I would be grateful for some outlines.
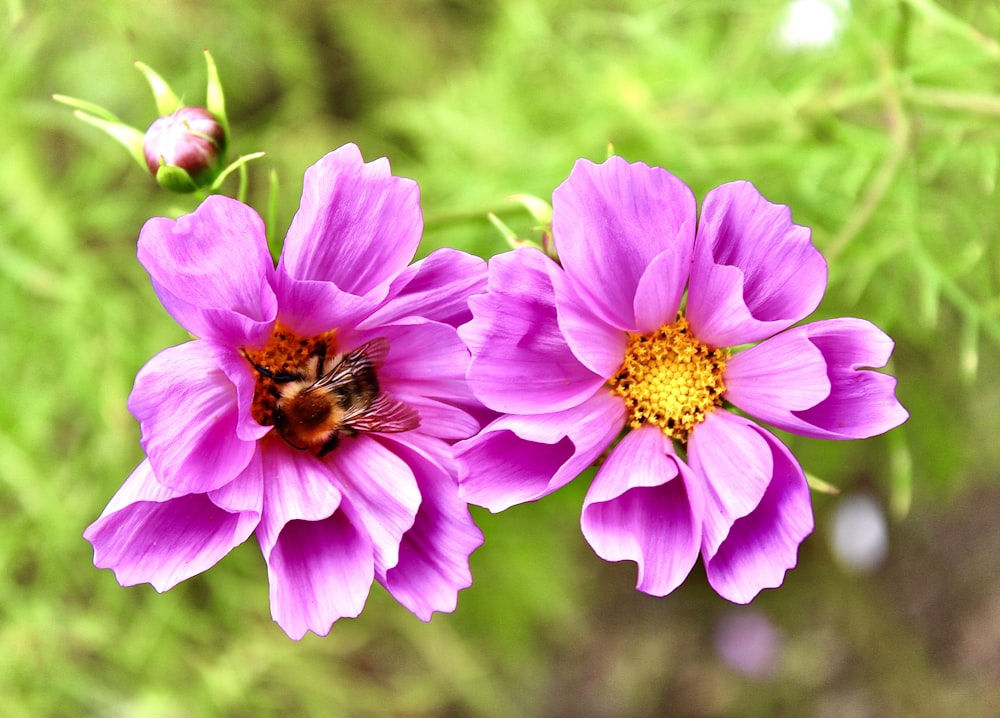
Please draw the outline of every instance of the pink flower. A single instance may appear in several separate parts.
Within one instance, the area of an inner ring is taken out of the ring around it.
[[[518,249],[490,260],[489,290],[469,300],[474,319],[459,330],[473,354],[468,376],[473,392],[488,408],[503,413],[476,436],[458,444],[462,498],[495,511],[540,498],[566,484],[608,450],[584,501],[581,530],[597,554],[608,561],[631,560],[638,564],[638,590],[664,596],[683,582],[700,554],[714,590],[733,602],[749,602],[762,588],[779,586],[813,524],[808,485],[798,462],[778,438],[731,407],[785,430],[813,438],[848,439],[873,436],[901,424],[909,415],[894,397],[895,378],[863,369],[885,366],[894,345],[887,335],[862,319],[833,319],[792,327],[818,307],[826,286],[826,262],[811,243],[809,229],[791,223],[789,208],[769,203],[747,182],[728,183],[707,193],[698,219],[692,191],[666,171],[614,157],[599,166],[581,159],[553,196],[553,235],[561,266],[534,249]],[[740,352],[728,348],[761,342]]]
[[[443,249],[408,267],[423,231],[416,183],[393,175],[385,158],[365,164],[356,146],[346,144],[306,171],[301,206],[291,225],[277,269],[270,256],[261,219],[252,209],[232,199],[214,195],[181,219],[151,218],[139,235],[138,254],[165,309],[197,339],[162,351],[140,370],[128,404],[140,425],[146,457],[84,535],[94,546],[96,566],[113,570],[122,586],[148,582],[161,592],[208,568],[255,532],[267,566],[273,619],[292,637],[327,633],[338,618],[360,614],[374,579],[423,621],[435,611],[454,611],[458,590],[471,584],[467,558],[483,539],[458,494],[451,443],[477,432],[476,404],[463,379],[470,357],[455,328],[468,319],[467,296],[484,288],[485,266],[481,259]]]

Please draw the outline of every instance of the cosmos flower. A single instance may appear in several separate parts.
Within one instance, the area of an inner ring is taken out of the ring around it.
[[[416,183],[393,175],[385,158],[365,164],[357,147],[346,144],[307,170],[300,208],[293,220],[276,269],[269,253],[262,221],[252,209],[232,199],[214,195],[181,219],[151,218],[139,234],[138,254],[166,311],[197,339],[160,352],[139,371],[128,405],[139,422],[146,456],[84,536],[94,545],[95,566],[112,569],[122,586],[148,582],[161,592],[208,568],[255,532],[267,567],[272,617],[296,640],[310,630],[324,636],[338,618],[358,615],[375,580],[423,621],[435,611],[454,611],[458,591],[471,583],[467,557],[483,540],[458,494],[452,443],[477,431],[476,406],[463,379],[470,357],[455,328],[468,319],[467,296],[485,287],[485,262],[453,250],[440,250],[409,267],[423,230]]]
[[[791,223],[789,208],[767,202],[748,181],[722,185],[706,195],[699,220],[691,190],[665,170],[613,157],[599,166],[582,159],[553,196],[553,238],[561,265],[529,247],[499,255],[490,260],[489,292],[471,298],[473,320],[458,330],[473,354],[468,376],[473,393],[490,409],[503,413],[476,436],[458,444],[462,498],[495,511],[545,496],[573,479],[605,453],[584,501],[580,526],[595,553],[608,561],[631,560],[638,564],[638,589],[661,597],[679,586],[701,554],[712,588],[734,602],[748,602],[763,588],[778,586],[796,561],[798,546],[813,528],[809,490],[803,471],[785,444],[746,415],[799,435],[831,439],[863,438],[882,433],[904,422],[908,414],[895,398],[895,378],[865,369],[885,366],[894,343],[867,320],[840,318],[793,326],[817,308],[828,280],[825,261],[812,244],[809,229]]]

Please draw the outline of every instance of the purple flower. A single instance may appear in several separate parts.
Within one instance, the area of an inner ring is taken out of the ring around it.
[[[495,511],[540,498],[566,484],[606,452],[584,502],[581,525],[588,543],[606,561],[631,560],[638,564],[638,590],[664,596],[685,580],[700,552],[712,587],[725,598],[745,604],[764,588],[778,586],[795,562],[798,546],[813,528],[809,491],[802,469],[782,441],[731,407],[786,431],[817,438],[850,439],[882,434],[909,416],[894,396],[895,378],[862,369],[885,366],[894,343],[871,323],[846,317],[792,327],[817,308],[827,280],[825,261],[811,243],[809,229],[791,223],[789,208],[769,203],[747,181],[727,184],[708,192],[698,220],[693,192],[665,170],[613,158],[599,166],[581,159],[553,196],[553,235],[561,266],[534,249],[519,249],[491,259],[488,292],[470,299],[473,320],[458,330],[473,353],[468,377],[475,396],[501,415],[471,439],[458,443],[462,498]],[[741,352],[728,349],[759,342]]]
[[[270,256],[261,219],[249,206],[215,195],[178,220],[151,218],[140,234],[137,254],[166,310],[197,339],[162,351],[140,370],[128,405],[140,423],[146,456],[85,535],[95,550],[95,566],[112,569],[123,586],[148,582],[161,592],[208,568],[255,532],[267,566],[273,619],[292,637],[327,633],[336,619],[360,614],[374,579],[423,621],[435,611],[454,611],[458,590],[471,584],[467,557],[483,540],[459,496],[452,443],[478,431],[477,405],[463,380],[470,356],[455,327],[469,319],[467,296],[485,288],[485,262],[460,252],[443,249],[408,267],[423,231],[417,186],[413,181],[392,176],[385,158],[365,164],[357,147],[346,144],[307,170],[300,208],[291,224],[277,269]]]

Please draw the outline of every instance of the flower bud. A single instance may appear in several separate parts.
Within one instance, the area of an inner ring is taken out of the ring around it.
[[[151,124],[144,136],[143,151],[147,167],[155,175],[162,186],[175,191],[184,192],[210,184],[218,174],[224,154],[226,142],[226,133],[223,126],[212,113],[202,108],[192,107],[181,107],[171,114],[160,117]]]

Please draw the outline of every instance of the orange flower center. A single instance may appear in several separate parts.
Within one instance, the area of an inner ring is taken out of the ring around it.
[[[275,412],[282,388],[273,377],[304,376],[311,370],[317,356],[333,357],[337,354],[336,329],[311,337],[303,337],[277,322],[268,343],[261,349],[244,349],[244,354],[251,363],[270,372],[270,377],[260,371],[256,372],[256,385],[251,414],[261,425],[270,426],[275,424]]]

